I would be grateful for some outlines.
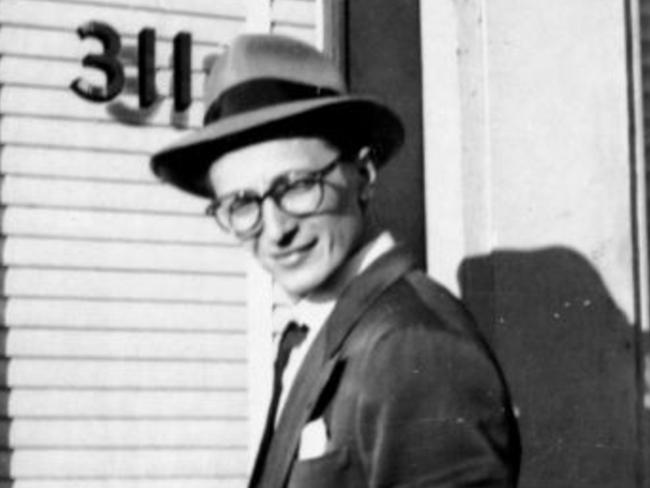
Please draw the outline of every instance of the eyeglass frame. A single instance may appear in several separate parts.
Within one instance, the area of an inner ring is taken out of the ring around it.
[[[270,197],[278,208],[283,212],[293,217],[305,217],[317,211],[322,204],[325,193],[324,188],[325,178],[340,164],[347,161],[339,154],[331,161],[321,168],[313,171],[304,171],[300,170],[286,173],[276,177],[268,189],[261,195],[247,189],[235,191],[212,200],[205,210],[205,214],[211,216],[225,232],[232,233],[238,237],[244,239],[250,238],[259,233],[262,228],[260,224],[263,220],[262,207],[265,200]],[[236,231],[231,223],[231,214],[228,214],[229,223],[224,223],[218,216],[218,211],[226,198],[244,196],[244,195],[256,202],[258,209],[258,215],[250,229],[245,231]],[[320,197],[312,210],[304,212],[293,212],[285,209],[281,202],[284,195],[299,183],[309,179],[319,187]],[[292,181],[291,176],[299,173],[298,177]]]

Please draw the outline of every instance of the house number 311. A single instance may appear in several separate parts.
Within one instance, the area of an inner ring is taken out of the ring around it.
[[[95,85],[80,77],[75,79],[70,85],[72,90],[83,98],[95,102],[106,102],[112,100],[121,93],[125,86],[124,66],[119,57],[121,46],[120,36],[110,25],[101,22],[91,21],[80,26],[76,31],[82,40],[90,37],[99,40],[103,47],[103,52],[98,54],[88,54],[82,58],[82,65],[100,70],[105,74],[105,86]],[[155,77],[156,73],[155,60],[155,29],[145,28],[138,33],[137,55],[138,63],[138,98],[140,108],[148,108],[156,102],[157,96]],[[180,112],[188,108],[191,102],[191,34],[187,32],[180,32],[173,38],[173,88],[174,110]]]

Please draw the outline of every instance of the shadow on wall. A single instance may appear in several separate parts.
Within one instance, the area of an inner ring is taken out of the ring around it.
[[[647,337],[642,339],[609,295],[599,274],[583,256],[571,249],[553,247],[532,251],[498,251],[486,256],[469,258],[462,263],[459,273],[462,295],[501,362],[518,412],[523,446],[520,488],[641,487],[640,472],[644,463],[639,448],[641,428],[650,426],[650,412],[646,408],[640,416],[644,394],[637,369],[638,345],[644,342],[647,356]]]

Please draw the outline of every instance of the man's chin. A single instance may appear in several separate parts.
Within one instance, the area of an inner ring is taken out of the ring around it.
[[[326,278],[321,279],[312,272],[309,276],[292,275],[292,276],[276,276],[275,278],[278,283],[289,296],[297,300],[305,297],[311,294],[315,291],[319,290]]]
[[[307,284],[297,284],[293,283],[287,284],[280,281],[279,280],[279,284],[285,292],[290,297],[294,300],[299,300],[309,295],[315,287]]]

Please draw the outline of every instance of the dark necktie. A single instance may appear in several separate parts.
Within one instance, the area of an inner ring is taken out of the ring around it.
[[[283,331],[279,342],[276,357],[274,364],[273,385],[271,400],[269,406],[265,425],[256,461],[249,486],[256,486],[264,464],[259,456],[265,456],[270,445],[274,430],[278,407],[282,392],[282,377],[289,360],[293,348],[301,344],[307,335],[308,329],[307,325],[300,325],[294,321],[290,321]]]

